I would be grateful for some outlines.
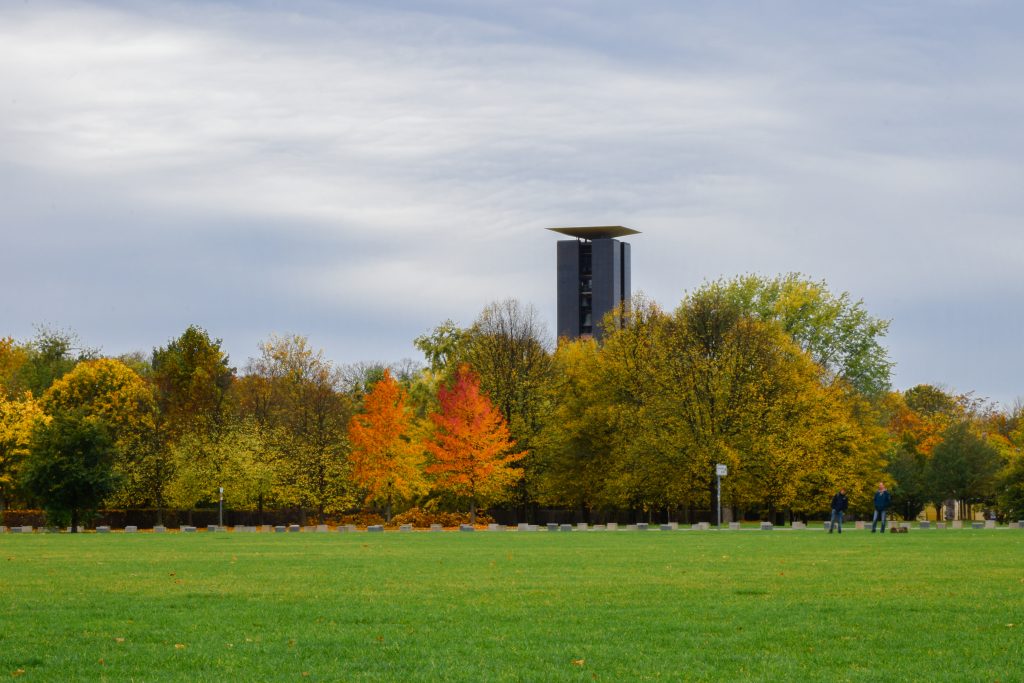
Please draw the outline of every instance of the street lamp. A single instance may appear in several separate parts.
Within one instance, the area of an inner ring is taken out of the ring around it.
[[[722,512],[721,497],[721,477],[728,475],[728,469],[726,464],[722,464],[718,463],[716,467],[717,497],[717,526],[720,531],[721,525]]]

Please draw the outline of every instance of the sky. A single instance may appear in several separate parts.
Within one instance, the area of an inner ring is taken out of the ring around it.
[[[887,338],[897,390],[927,382],[1010,405],[1024,395],[1024,229],[1024,40],[1024,5],[1010,1],[717,2],[511,1],[222,2],[17,0],[0,4],[0,333],[27,341],[40,325],[74,331],[85,344],[114,355],[162,346],[195,323],[220,340],[239,368],[271,334],[303,334],[337,364],[421,358],[411,341],[447,319],[468,326],[488,303],[511,297],[534,306],[553,332],[555,320],[555,225],[631,226],[633,288],[669,309],[706,281],[738,275],[798,272],[862,301],[871,315],[892,320]]]

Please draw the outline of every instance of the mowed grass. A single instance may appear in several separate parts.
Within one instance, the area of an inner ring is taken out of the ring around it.
[[[29,681],[277,681],[595,681],[1024,681],[1024,530],[931,530],[902,535],[778,531],[506,533],[13,535],[0,536],[0,677]]]

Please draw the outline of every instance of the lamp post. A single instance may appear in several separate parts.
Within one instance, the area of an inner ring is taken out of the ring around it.
[[[716,467],[717,501],[717,526],[720,531],[721,525],[722,514],[721,495],[721,477],[728,475],[728,469],[726,464],[722,464],[718,463]]]

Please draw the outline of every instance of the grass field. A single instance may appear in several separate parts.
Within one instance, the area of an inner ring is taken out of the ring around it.
[[[0,676],[27,681],[443,680],[604,681],[652,680],[687,681],[1024,681],[1024,530],[931,530],[896,536],[850,531],[840,536],[817,531],[516,533],[0,535]]]

